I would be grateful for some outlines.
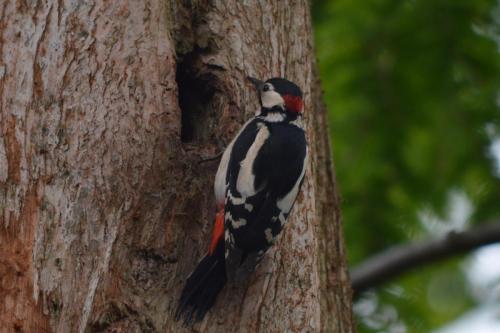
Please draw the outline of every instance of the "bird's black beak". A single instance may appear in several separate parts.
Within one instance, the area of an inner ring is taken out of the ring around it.
[[[265,83],[265,82],[249,76],[247,76],[247,79],[254,84],[255,87],[259,93],[260,93]]]

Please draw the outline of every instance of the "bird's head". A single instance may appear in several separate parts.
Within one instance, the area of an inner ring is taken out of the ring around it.
[[[297,85],[290,81],[283,78],[271,78],[264,82],[249,76],[248,78],[255,86],[258,91],[260,97],[260,101],[263,108],[271,110],[273,109],[280,108],[284,111],[299,115],[303,113],[303,101],[302,99],[303,95],[301,90]]]

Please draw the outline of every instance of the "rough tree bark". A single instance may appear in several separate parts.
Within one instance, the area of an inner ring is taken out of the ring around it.
[[[1,332],[179,332],[183,330],[172,315],[183,281],[207,247],[214,214],[212,184],[218,161],[202,161],[218,153],[258,106],[256,94],[244,77],[249,74],[257,77],[286,76],[304,88],[308,134],[312,155],[301,197],[278,244],[245,286],[229,286],[220,296],[215,307],[197,329],[203,332],[311,332],[315,331],[352,332],[351,295],[346,270],[325,113],[314,67],[310,18],[307,0],[187,1],[7,0],[0,2],[0,322]]]

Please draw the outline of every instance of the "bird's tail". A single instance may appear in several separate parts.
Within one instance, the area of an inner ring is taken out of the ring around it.
[[[227,280],[225,267],[224,248],[224,239],[222,238],[213,252],[208,254],[201,260],[192,274],[188,278],[182,292],[176,312],[176,320],[182,319],[186,325],[190,325],[194,322],[201,321],[207,312],[214,304],[217,296],[224,286]]]

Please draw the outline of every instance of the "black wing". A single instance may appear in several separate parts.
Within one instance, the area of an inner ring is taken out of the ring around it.
[[[235,270],[249,256],[258,260],[273,243],[275,238],[282,229],[295,200],[303,178],[307,151],[307,146],[304,131],[296,126],[286,123],[271,123],[257,122],[252,132],[254,137],[247,141],[252,135],[242,137],[241,144],[242,149],[236,150],[230,160],[228,169],[227,180],[229,185],[226,197],[225,212],[226,265],[229,272]],[[252,167],[254,187],[258,191],[253,196],[243,196],[238,189],[237,184],[238,175],[241,170],[241,162],[254,142],[256,134],[262,125],[266,127],[270,134],[257,154]],[[235,144],[235,149],[240,147],[237,140]]]

